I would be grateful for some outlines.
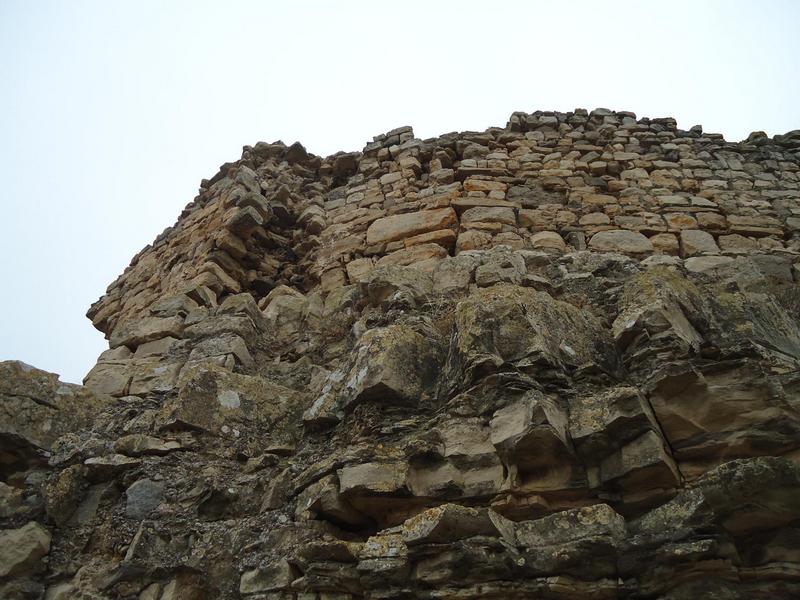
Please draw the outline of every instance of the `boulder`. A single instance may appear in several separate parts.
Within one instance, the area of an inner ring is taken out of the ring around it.
[[[490,422],[491,440],[508,471],[507,484],[511,487],[523,487],[528,491],[545,492],[567,489],[573,486],[573,480],[583,478],[568,436],[568,418],[566,410],[555,399],[544,396],[538,392],[531,390],[520,400],[495,412]]]
[[[222,438],[244,451],[255,453],[257,447],[263,446],[264,438],[263,433],[270,423],[291,411],[302,411],[305,407],[297,392],[261,377],[233,373],[219,366],[206,364],[196,366],[188,365],[182,372],[175,393],[166,400],[158,411],[155,422],[161,431],[203,431]]]

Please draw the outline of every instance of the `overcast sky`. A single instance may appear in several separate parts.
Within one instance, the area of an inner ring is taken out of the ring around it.
[[[327,155],[339,150],[359,150],[374,135],[401,125],[412,124],[418,137],[505,124],[511,112],[601,107],[633,111],[639,116],[674,116],[685,130],[698,123],[735,141],[758,129],[773,135],[800,127],[800,1],[533,2],[469,1],[338,2],[64,1],[0,0],[0,215],[0,359],[19,359],[79,383],[107,343],[83,315],[137,252],[173,221],[195,194],[200,180],[212,176],[221,163],[239,158],[242,146],[262,140],[301,141],[312,153]]]

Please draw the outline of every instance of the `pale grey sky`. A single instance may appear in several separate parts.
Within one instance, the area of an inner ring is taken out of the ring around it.
[[[239,158],[242,146],[262,140],[300,141],[316,155],[361,148],[372,136],[400,125],[412,124],[418,137],[505,124],[511,112],[601,107],[634,111],[640,116],[675,116],[683,129],[697,124],[737,141],[754,129],[774,134],[800,128],[800,1],[625,1],[477,2],[464,1],[342,2],[0,0],[0,204],[0,359],[20,359],[78,383],[107,344],[83,314],[129,262],[130,258],[173,221],[195,194],[200,180],[212,176],[221,163]]]

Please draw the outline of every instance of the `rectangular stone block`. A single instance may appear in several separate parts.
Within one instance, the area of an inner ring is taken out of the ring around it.
[[[451,207],[446,208],[393,215],[378,219],[371,224],[367,231],[367,245],[386,243],[433,231],[454,227],[458,223],[456,213]]]

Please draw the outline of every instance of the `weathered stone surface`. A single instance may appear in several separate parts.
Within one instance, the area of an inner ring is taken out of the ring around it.
[[[713,236],[707,232],[699,230],[686,229],[681,231],[680,238],[681,254],[685,257],[690,257],[698,254],[705,253],[715,254],[719,253],[719,248],[714,240]]]
[[[176,394],[159,409],[155,421],[161,430],[174,430],[203,431],[228,439],[230,444],[250,449],[263,442],[258,432],[287,410],[297,410],[303,407],[292,404],[297,396],[295,391],[269,381],[261,377],[236,374],[215,365],[202,365],[195,367],[187,367],[182,373]]]
[[[286,588],[292,581],[295,575],[293,567],[284,559],[274,564],[254,569],[243,573],[240,581],[239,592],[244,595],[254,594],[264,592],[268,592]]]
[[[392,265],[405,266],[409,266],[413,265],[416,269],[430,272],[434,270],[440,261],[447,256],[447,250],[437,243],[426,243],[422,244],[413,245],[409,247],[400,249],[379,259],[376,264],[378,266],[387,266]]]
[[[135,457],[147,455],[164,455],[174,450],[180,449],[183,446],[178,441],[164,441],[158,438],[141,434],[129,434],[118,439],[114,446],[114,450],[123,455]]]
[[[416,304],[425,302],[432,295],[433,278],[430,274],[415,268],[396,265],[390,265],[374,268],[361,284],[362,293],[375,307],[383,303],[404,300]]]
[[[559,251],[566,251],[566,244],[561,236],[554,232],[543,231],[535,234],[530,238],[531,246],[534,248],[551,249]]]
[[[614,231],[606,231],[597,233],[589,240],[589,248],[601,252],[618,252],[628,254],[647,254],[653,252],[653,245],[645,236],[638,232],[623,230],[618,230]]]
[[[367,463],[345,467],[338,471],[339,489],[341,494],[365,493],[392,493],[402,489],[405,485],[407,472],[407,463],[395,463]]]
[[[475,207],[467,210],[460,215],[460,221],[462,224],[475,223],[498,223],[512,226],[516,224],[516,219],[513,209],[504,207]]]
[[[513,524],[490,510],[482,510],[466,507],[456,504],[445,504],[439,507],[427,510],[404,522],[402,526],[402,538],[406,544],[411,545],[454,542],[458,540],[479,535],[503,537],[512,545],[515,541]]]
[[[584,579],[593,579],[613,575],[615,571],[615,555],[625,536],[626,527],[624,519],[606,504],[597,504],[589,507],[561,512],[539,520],[520,523],[515,527],[517,544],[522,549],[523,571],[530,575],[549,575],[557,573],[571,575]]]
[[[45,506],[48,515],[57,525],[62,526],[68,522],[81,500],[84,491],[85,483],[84,478],[86,471],[83,465],[71,465],[56,475],[44,486]]]
[[[437,230],[445,229],[455,225],[457,221],[456,212],[449,208],[401,214],[379,219],[372,223],[367,230],[367,244],[378,244],[390,242]]]
[[[451,346],[450,365],[458,367],[468,381],[511,367],[534,377],[548,373],[556,374],[568,364],[577,365],[595,364],[613,368],[615,358],[609,333],[588,314],[573,306],[553,299],[549,294],[502,283],[471,295],[456,306],[454,342]]]
[[[81,387],[17,362],[0,365],[0,598],[120,598],[141,600],[427,598],[800,598],[799,553],[800,360],[798,132],[731,143],[698,127],[682,132],[673,119],[637,118],[632,112],[576,111],[514,113],[505,127],[418,140],[407,125],[374,137],[361,151],[317,158],[299,144],[257,143],[207,181],[177,221],[139,254],[87,314],[111,342]]]
[[[31,522],[17,529],[6,529],[0,530],[0,577],[5,577],[23,575],[43,569],[41,559],[50,552],[51,534],[37,522]]]
[[[179,338],[183,327],[183,319],[178,315],[170,317],[147,317],[135,323],[114,330],[109,339],[110,347],[126,346],[134,349],[142,344],[166,337]]]
[[[655,251],[664,253],[665,254],[677,255],[679,251],[679,244],[678,240],[674,234],[666,233],[660,233],[649,238],[651,243],[652,243]]]
[[[480,287],[488,287],[500,283],[520,284],[523,280],[526,270],[524,260],[519,254],[507,251],[500,247],[491,252],[485,259],[483,263],[476,268],[474,276],[476,284]]]
[[[400,323],[388,327],[373,329],[363,335],[354,354],[354,360],[344,383],[345,398],[344,409],[366,401],[385,403],[419,404],[433,385],[439,362],[439,353],[435,340],[428,339],[408,326]]]
[[[684,264],[687,270],[691,272],[700,273],[714,270],[729,265],[733,264],[733,258],[725,256],[704,256],[700,257],[693,257],[686,260]]]
[[[68,433],[81,431],[89,427],[103,410],[110,406],[112,398],[94,393],[85,387],[59,381],[58,376],[35,368],[18,361],[0,362],[0,454],[2,458],[0,470],[14,469],[32,461],[37,462],[46,459],[45,452],[51,449],[58,438]]]
[[[456,257],[440,262],[433,274],[433,289],[437,295],[450,295],[464,293],[468,291],[470,284],[473,280],[475,271],[480,262],[478,258],[465,254],[461,254]]]
[[[800,415],[780,384],[758,364],[750,361],[739,361],[704,372],[700,370],[675,371],[657,383],[649,398],[653,409],[677,457],[690,463],[722,460],[750,455],[757,446],[761,453],[781,454],[790,449],[800,447]]]
[[[492,198],[487,198],[483,197],[479,198],[475,197],[459,197],[452,201],[451,205],[458,214],[463,214],[464,212],[477,207],[492,207],[513,209],[515,207],[515,203],[504,200]]]
[[[495,412],[490,423],[492,443],[500,453],[518,465],[535,468],[538,463],[551,457],[570,454],[570,450],[567,435],[567,415],[553,399],[542,397],[534,393],[528,393],[524,400]]]
[[[163,497],[164,487],[162,483],[152,481],[148,479],[144,479],[134,482],[126,491],[126,515],[133,519],[141,519],[147,517],[161,502]]]
[[[363,527],[371,522],[369,517],[355,509],[346,498],[340,495],[338,487],[338,481],[335,475],[330,475],[310,485],[298,495],[296,514],[297,518],[313,518],[322,519],[342,527]]]

